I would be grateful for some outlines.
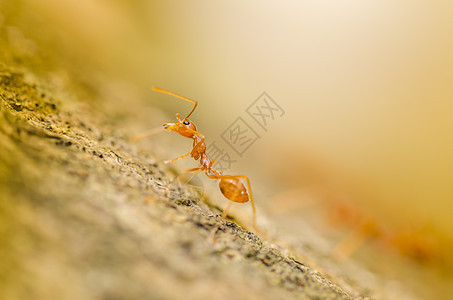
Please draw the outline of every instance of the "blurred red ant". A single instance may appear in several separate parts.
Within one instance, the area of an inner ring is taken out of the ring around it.
[[[224,175],[219,171],[212,168],[215,161],[211,161],[206,154],[205,136],[198,132],[194,123],[187,118],[195,111],[198,104],[197,101],[181,96],[177,94],[154,86],[152,90],[167,94],[195,104],[193,108],[187,116],[182,121],[178,112],[176,115],[178,122],[174,123],[164,123],[163,128],[167,130],[176,132],[182,136],[193,139],[193,147],[191,152],[180,156],[174,159],[165,161],[165,164],[190,156],[196,160],[200,160],[200,166],[185,171],[184,173],[199,171],[204,171],[207,177],[214,179],[220,179],[219,187],[223,195],[230,201],[224,211],[222,217],[226,218],[229,210],[233,202],[244,203],[250,200],[253,213],[253,225],[256,229],[256,211],[251,189],[250,181],[247,176],[241,175]],[[159,131],[155,129],[144,133],[132,139],[131,142],[133,143],[147,136]],[[246,179],[250,196],[241,180],[241,179]]]

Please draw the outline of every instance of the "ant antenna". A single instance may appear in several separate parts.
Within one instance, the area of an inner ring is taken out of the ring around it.
[[[162,131],[164,131],[164,127],[160,126],[161,127],[154,128],[136,136],[130,139],[130,143],[133,144],[134,144],[140,140],[148,136],[153,135]]]
[[[163,93],[165,93],[170,95],[181,99],[189,102],[194,103],[194,107],[193,108],[190,112],[186,117],[184,120],[188,118],[194,111],[197,106],[198,102],[196,101],[185,97],[177,94],[170,91],[168,91],[158,87],[152,87],[153,90],[156,91]]]

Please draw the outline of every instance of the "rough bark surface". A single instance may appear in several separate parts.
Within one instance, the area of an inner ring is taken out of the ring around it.
[[[54,99],[48,86],[36,79],[25,80],[23,71],[16,71],[4,66],[0,70],[0,230],[2,245],[0,249],[0,299],[309,299],[343,299],[358,298],[357,293],[346,293],[341,287],[310,267],[282,253],[282,249],[218,215],[219,210],[196,197],[189,187],[174,187],[168,184],[173,175],[151,156],[136,149],[116,129],[108,114],[100,110],[94,111],[85,106],[77,106],[77,95]],[[25,78],[35,78],[32,74],[25,74]]]

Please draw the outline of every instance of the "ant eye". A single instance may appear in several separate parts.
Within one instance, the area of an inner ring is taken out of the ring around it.
[[[189,121],[184,121],[183,124],[185,125],[189,125],[190,124]]]

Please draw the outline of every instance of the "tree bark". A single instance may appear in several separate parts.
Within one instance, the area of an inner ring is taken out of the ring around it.
[[[357,291],[347,293],[339,285],[331,282],[317,271],[289,256],[285,255],[268,241],[219,216],[219,210],[200,200],[190,187],[169,185],[171,174],[150,155],[142,153],[130,145],[125,137],[119,134],[106,112],[89,108],[71,110],[79,101],[76,94],[57,99],[47,92],[53,88],[38,80],[34,83],[25,80],[23,73],[2,66],[0,73],[0,230],[1,237],[0,262],[0,299],[341,299],[360,298]]]

